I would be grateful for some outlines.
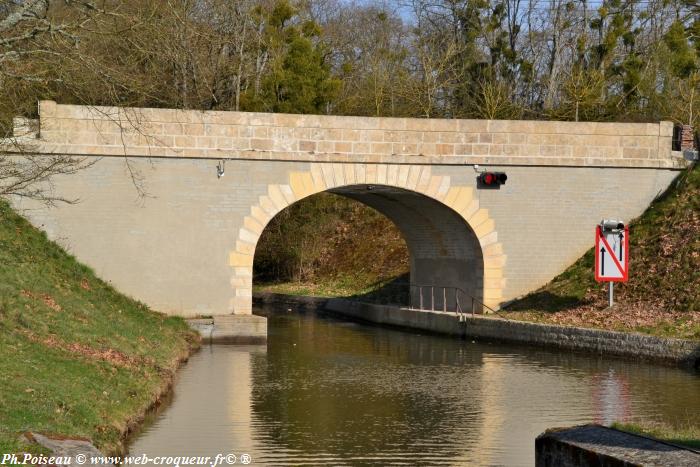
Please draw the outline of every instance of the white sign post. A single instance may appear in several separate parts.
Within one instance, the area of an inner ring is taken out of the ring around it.
[[[613,307],[614,282],[626,282],[628,278],[629,246],[629,228],[619,221],[613,220],[603,220],[596,228],[595,253],[595,280],[601,282],[609,282],[609,306]]]

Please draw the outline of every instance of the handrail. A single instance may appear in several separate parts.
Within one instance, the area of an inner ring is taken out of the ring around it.
[[[409,283],[410,292],[412,292],[414,288],[418,288],[419,302],[419,310],[427,309],[424,306],[423,288],[430,288],[430,311],[438,311],[447,312],[447,297],[448,299],[447,290],[454,291],[455,307],[455,312],[461,317],[465,314],[459,299],[459,293],[467,297],[471,300],[471,309],[472,317],[474,314],[474,307],[475,303],[486,309],[495,314],[499,314],[495,310],[490,307],[477,298],[467,293],[461,288],[454,286],[444,286],[432,284],[421,284]],[[435,310],[435,289],[442,289],[442,310]],[[410,308],[414,309],[414,294],[409,292]]]

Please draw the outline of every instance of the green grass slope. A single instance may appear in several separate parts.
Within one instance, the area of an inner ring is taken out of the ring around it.
[[[348,296],[370,291],[408,272],[408,251],[402,236],[397,227],[387,218],[375,210],[355,201],[329,193],[322,193],[302,200],[277,215],[266,228],[257,245],[254,268],[256,289],[301,295],[334,296]]]
[[[199,341],[181,319],[162,315],[119,293],[19,216],[0,199],[0,453],[17,452],[26,448],[19,444],[18,434],[28,430],[89,438],[105,451],[118,451],[122,436],[160,396],[169,385],[177,367]]]
[[[619,430],[652,437],[670,442],[676,444],[684,445],[696,449],[700,449],[700,427],[688,425],[678,429],[655,423],[645,423],[639,424],[621,423],[617,422],[612,424],[612,427]]]
[[[565,271],[544,287],[509,305],[505,311],[509,318],[633,331],[700,340],[700,168],[696,166],[681,174],[665,194],[653,202],[645,212],[630,224],[630,278],[628,283],[615,285],[615,306],[611,309],[607,308],[607,288],[595,281],[593,276],[594,258],[592,249]]]

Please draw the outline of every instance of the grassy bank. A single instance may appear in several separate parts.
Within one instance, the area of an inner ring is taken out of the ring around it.
[[[696,166],[691,170],[683,172],[664,195],[652,203],[642,215],[630,224],[630,281],[615,287],[616,304],[613,309],[607,308],[607,289],[593,279],[593,249],[544,287],[509,305],[504,313],[508,318],[559,324],[641,332],[656,335],[700,340],[700,236],[700,167]]]
[[[89,438],[103,451],[112,452],[118,449],[123,435],[166,390],[178,365],[198,342],[197,337],[189,331],[183,320],[153,312],[144,305],[119,293],[19,216],[0,199],[0,356],[0,453],[17,452],[27,448],[18,442],[18,434],[28,430]]]
[[[620,430],[651,437],[670,442],[676,444],[688,446],[695,449],[700,449],[700,427],[689,425],[679,429],[671,428],[667,426],[658,424],[644,424],[614,423],[612,427]]]
[[[508,306],[502,314],[512,319],[647,333],[656,335],[700,340],[700,194],[700,167],[682,173],[667,192],[653,203],[631,226],[630,282],[616,286],[616,307],[608,310],[606,288],[593,279],[593,248],[550,283]],[[382,304],[398,295],[396,287],[385,287],[400,276],[407,277],[408,266],[407,253],[403,240],[390,221],[369,208],[358,207],[350,201],[333,197],[302,204],[276,218],[264,234],[256,254],[256,290],[301,295],[359,297]],[[289,258],[303,254],[308,255],[305,261],[298,257],[289,263],[299,267],[286,269],[279,262],[284,255]]]
[[[320,193],[294,204],[277,215],[266,228],[257,245],[254,266],[256,290],[303,295],[330,296],[349,296],[363,294],[377,289],[408,272],[408,251],[402,236],[397,227],[382,214],[360,203],[341,196],[329,193]]]

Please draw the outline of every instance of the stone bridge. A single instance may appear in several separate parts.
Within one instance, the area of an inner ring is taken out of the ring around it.
[[[388,216],[402,232],[410,253],[411,282],[459,287],[493,309],[546,283],[593,245],[593,228],[604,216],[630,220],[639,215],[686,165],[679,152],[672,151],[673,124],[594,123],[380,118],[72,106],[43,100],[38,123],[17,120],[15,135],[33,153],[75,155],[95,162],[92,166],[74,175],[56,177],[53,186],[55,193],[81,202],[49,208],[31,201],[15,198],[14,205],[34,223],[117,288],[163,312],[185,316],[251,313],[252,267],[257,241],[268,222],[286,207],[313,194],[328,191],[360,201]],[[477,173],[485,169],[507,172],[508,182],[498,190],[477,188]],[[132,173],[143,186],[146,196],[138,196]],[[224,175],[219,178],[216,166],[224,167]]]

